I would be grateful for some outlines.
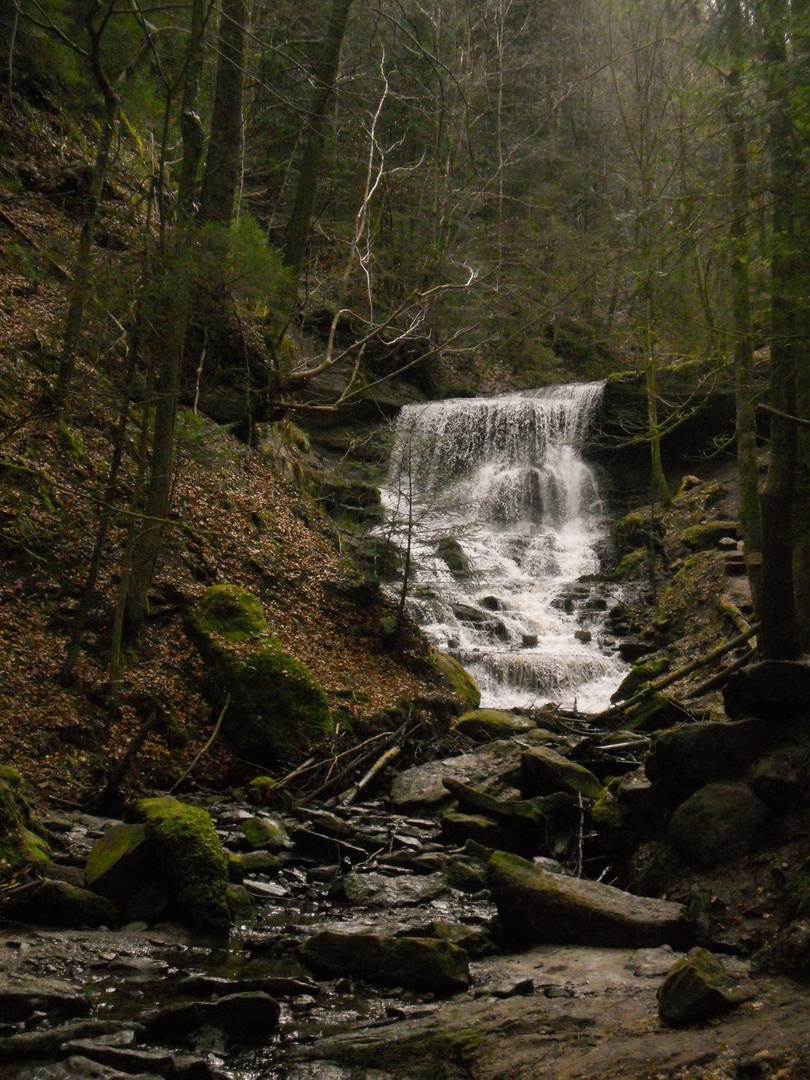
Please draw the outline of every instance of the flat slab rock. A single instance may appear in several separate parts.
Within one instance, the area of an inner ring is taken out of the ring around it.
[[[501,1080],[518,1076],[533,1080],[593,1080],[621,1076],[623,1080],[649,1080],[654,1075],[674,1077],[744,1076],[750,1063],[773,1062],[759,1076],[771,1075],[782,1065],[796,1066],[791,1077],[810,1075],[801,1068],[807,1060],[807,1032],[810,1028],[810,995],[796,996],[785,981],[767,980],[756,984],[756,998],[716,1024],[672,1031],[659,1021],[657,995],[665,969],[674,959],[672,951],[539,946],[516,956],[491,958],[472,964],[473,990],[427,1007],[418,1015],[387,1024],[356,1025],[353,1029],[292,1049],[285,1060],[285,1080],[434,1080],[438,1077]],[[506,982],[521,987],[521,993],[502,999],[498,992]],[[774,1049],[774,1028],[779,1030],[778,1052]],[[534,989],[527,993],[526,980],[531,980]]]
[[[489,882],[505,936],[516,944],[573,944],[621,947],[653,947],[666,944],[678,947],[686,947],[693,939],[693,929],[686,918],[683,905],[668,901],[636,896],[607,885],[550,873],[517,856],[495,851],[487,865]]]
[[[523,747],[511,740],[498,740],[484,745],[473,752],[411,768],[396,777],[391,786],[390,798],[395,810],[431,809],[449,801],[451,796],[443,784],[445,776],[474,786],[488,794],[499,796],[522,797],[514,784],[520,777],[520,763]]]
[[[63,1019],[88,1016],[91,1010],[90,1001],[81,990],[70,984],[54,979],[20,975],[0,975],[0,1021],[10,1022],[25,1020],[33,1013],[46,1013],[49,1017]]]

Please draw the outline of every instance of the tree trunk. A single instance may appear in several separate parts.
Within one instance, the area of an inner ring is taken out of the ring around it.
[[[741,497],[740,513],[747,569],[754,609],[759,614],[761,587],[762,518],[759,489],[756,430],[752,382],[753,354],[753,337],[750,286],[747,252],[747,220],[749,205],[747,134],[736,99],[741,84],[735,57],[735,67],[730,76],[730,98],[726,103],[726,113],[729,125],[731,166],[730,190],[731,218],[729,233],[731,244],[730,272],[732,289],[737,457]],[[739,34],[732,29],[733,40],[737,42]]]
[[[283,251],[283,262],[297,275],[304,261],[317,190],[322,170],[323,153],[328,127],[328,109],[333,93],[338,71],[341,51],[352,0],[333,0],[325,38],[321,46],[320,57],[315,66],[313,96],[306,129],[294,204],[286,230]]]
[[[246,0],[223,0],[218,39],[218,59],[209,145],[202,185],[199,216],[200,223],[216,222],[229,225],[233,215],[242,157],[242,112],[248,12]]]
[[[768,152],[771,180],[772,216],[771,301],[771,350],[770,403],[779,413],[771,415],[771,455],[768,476],[762,498],[762,582],[760,606],[761,633],[758,641],[765,659],[794,659],[800,654],[799,633],[794,596],[792,518],[796,476],[797,437],[796,424],[788,418],[796,413],[796,311],[795,294],[797,257],[794,229],[794,181],[799,172],[796,158],[787,69],[786,33],[787,25],[787,0],[771,0],[765,29],[766,91],[769,113]]]
[[[69,305],[65,323],[54,395],[54,404],[57,411],[61,411],[70,392],[74,375],[76,358],[84,319],[85,308],[91,291],[93,262],[92,253],[95,229],[109,168],[120,101],[101,63],[101,41],[112,12],[112,5],[108,5],[97,27],[93,21],[95,8],[86,16],[85,25],[90,43],[89,59],[91,68],[104,100],[103,122],[95,157],[77,254],[73,268]]]

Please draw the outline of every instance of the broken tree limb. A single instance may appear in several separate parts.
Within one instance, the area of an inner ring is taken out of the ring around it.
[[[702,656],[661,678],[648,683],[628,699],[590,717],[590,723],[603,723],[625,713],[650,695],[663,689],[694,671],[705,666],[746,642],[758,632],[760,623],[754,623],[745,632],[730,640],[722,643]]]
[[[190,765],[170,790],[169,794],[172,795],[179,789],[192,772],[198,763],[214,742],[220,730],[231,699],[230,693],[228,693],[224,704],[211,736],[197,754]]]
[[[732,621],[740,633],[744,633],[749,629],[750,624],[738,606],[729,601],[718,600],[718,610]],[[755,638],[751,638],[746,642],[751,651],[755,651],[757,647]]]
[[[401,754],[401,746],[393,746],[383,753],[355,786],[338,798],[340,805],[349,806],[353,804],[359,794],[370,784],[372,780]]]
[[[715,690],[723,687],[731,674],[752,662],[756,654],[756,650],[752,650],[724,668],[715,675],[701,683],[685,695],[685,700],[693,700],[701,697]]]

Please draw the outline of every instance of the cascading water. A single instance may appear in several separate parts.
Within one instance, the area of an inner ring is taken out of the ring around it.
[[[408,583],[410,611],[437,647],[458,658],[482,689],[483,706],[526,707],[551,701],[590,712],[604,707],[627,667],[598,646],[607,604],[578,579],[599,570],[598,546],[606,541],[606,533],[595,473],[581,456],[583,440],[601,398],[603,383],[565,385],[489,398],[455,399],[405,407],[399,415],[383,500],[390,534],[402,550],[410,549]]]

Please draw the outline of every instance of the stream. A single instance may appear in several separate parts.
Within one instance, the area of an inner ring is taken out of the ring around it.
[[[602,397],[603,382],[555,386],[487,398],[453,399],[404,407],[399,416],[383,498],[389,535],[409,557],[409,611],[438,648],[451,654],[469,671],[481,689],[483,706],[528,708],[552,701],[570,708],[596,712],[605,707],[627,668],[606,640],[605,621],[611,598],[594,578],[609,540],[596,472],[583,455],[583,446]]]

